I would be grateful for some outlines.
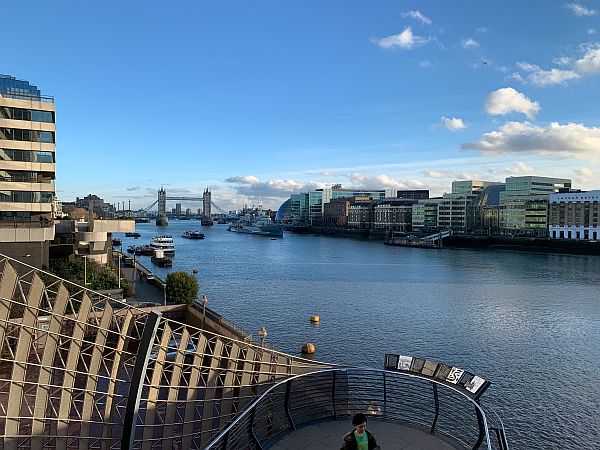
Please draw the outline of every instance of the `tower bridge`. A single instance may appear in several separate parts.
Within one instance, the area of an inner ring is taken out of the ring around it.
[[[168,225],[166,203],[168,201],[177,201],[200,202],[203,204],[201,218],[202,225],[213,225],[211,208],[213,207],[222,214],[227,214],[226,212],[212,201],[211,191],[207,188],[206,188],[201,197],[197,196],[168,196],[166,191],[162,186],[158,192],[158,199],[147,207],[143,208],[138,211],[144,213],[150,211],[157,204],[157,225]]]

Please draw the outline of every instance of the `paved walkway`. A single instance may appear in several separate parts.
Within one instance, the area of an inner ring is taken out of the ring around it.
[[[326,450],[339,449],[341,445],[343,436],[352,429],[351,418],[349,417],[342,420],[321,422],[300,428],[296,431],[285,435],[277,441],[266,447],[271,450],[304,449],[317,450]],[[424,432],[405,426],[387,422],[383,422],[371,419],[368,423],[367,429],[375,435],[378,444],[382,450],[455,450],[457,449],[446,442]]]
[[[131,302],[132,301],[140,303],[144,303],[148,302],[153,303],[164,304],[164,294],[162,289],[158,286],[149,282],[144,277],[140,277],[140,273],[137,269],[134,277],[134,267],[125,266],[123,259],[121,261],[121,277],[130,281],[134,280],[135,293],[134,297],[127,298],[127,301]],[[144,272],[145,273],[151,271],[151,267]],[[136,265],[140,268],[139,264],[136,260]]]

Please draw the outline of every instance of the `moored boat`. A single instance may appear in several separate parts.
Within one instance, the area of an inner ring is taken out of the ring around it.
[[[171,235],[158,235],[153,237],[150,246],[155,250],[161,250],[167,255],[172,255],[175,253],[175,249],[173,239]]]
[[[139,237],[142,235],[138,232],[127,232],[125,233],[126,237],[132,237],[137,238],[135,237]]]
[[[165,256],[164,252],[161,250],[156,250],[154,254],[152,255],[151,259],[152,263],[153,263],[160,267],[172,267],[172,259]]]
[[[183,238],[192,239],[204,239],[205,237],[206,236],[202,233],[198,231],[185,231],[182,235]]]

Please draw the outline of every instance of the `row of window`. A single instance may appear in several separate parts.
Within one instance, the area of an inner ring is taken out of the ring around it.
[[[15,161],[22,162],[45,163],[55,163],[55,156],[54,152],[42,151],[35,151],[12,149],[4,149],[0,148],[0,161]]]
[[[9,182],[18,182],[41,183],[50,183],[53,179],[46,173],[24,171],[4,170],[0,170],[0,181]]]
[[[54,192],[43,192],[21,191],[0,191],[0,202],[32,203],[52,203]]]
[[[45,111],[8,107],[0,107],[0,118],[5,119],[20,120],[29,121],[50,123],[54,123],[55,119],[54,112],[50,111]]]
[[[26,141],[30,142],[55,143],[55,133],[48,131],[27,130],[21,129],[16,129],[0,127],[0,140]]]

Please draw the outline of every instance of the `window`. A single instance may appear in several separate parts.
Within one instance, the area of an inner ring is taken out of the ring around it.
[[[6,140],[25,141],[33,142],[54,143],[54,132],[44,131],[30,130],[7,128],[0,128],[0,139]]]
[[[50,123],[54,123],[54,112],[50,111],[45,111],[25,109],[20,108],[4,107],[0,107],[0,118],[7,119],[40,122]]]
[[[54,153],[46,151],[34,151],[11,149],[0,149],[0,160],[9,161],[29,162],[42,163],[54,163]]]

